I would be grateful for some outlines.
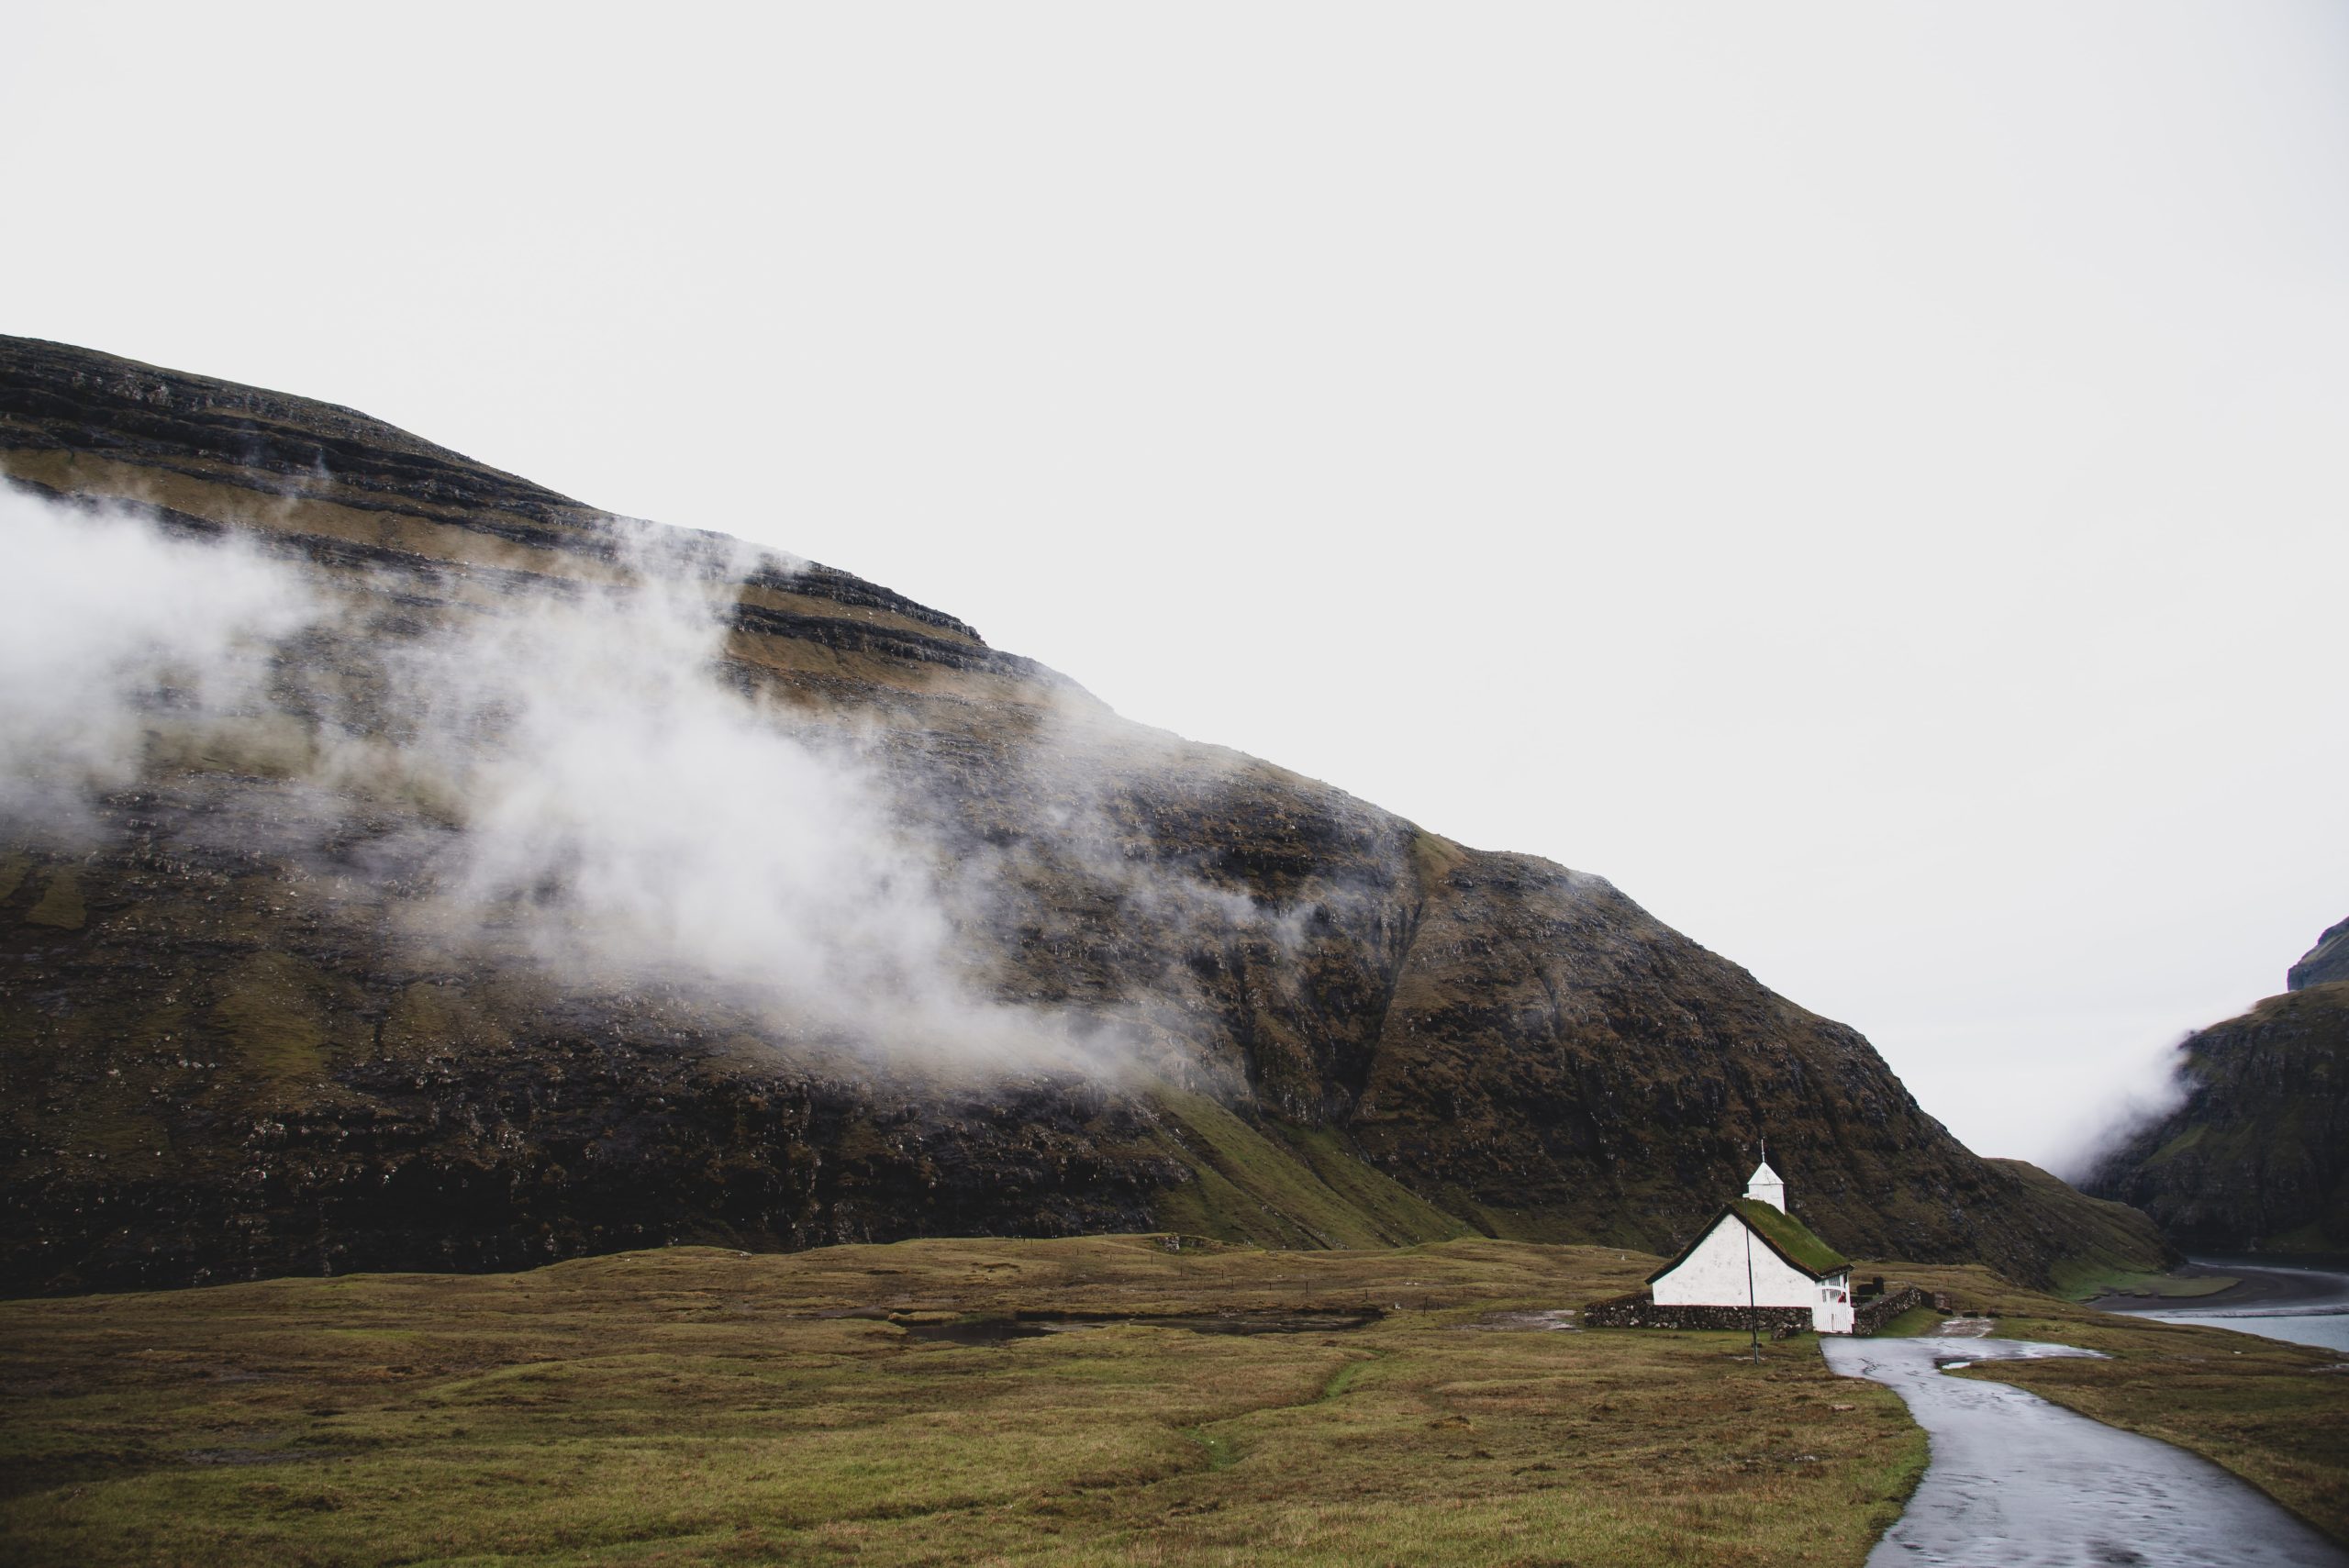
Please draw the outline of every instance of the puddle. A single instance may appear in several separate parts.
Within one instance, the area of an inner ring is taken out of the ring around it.
[[[1579,1331],[1579,1326],[1573,1320],[1576,1315],[1573,1309],[1561,1308],[1542,1310],[1508,1310],[1493,1312],[1468,1323],[1455,1326],[1459,1330],[1466,1331]]]
[[[1946,1319],[1935,1328],[1930,1335],[1920,1337],[1948,1339],[1976,1339],[1992,1336],[1997,1327],[1997,1321],[1991,1318],[1958,1316]]]
[[[1376,1312],[1236,1312],[1213,1314],[1099,1316],[1023,1315],[996,1318],[968,1318],[940,1322],[900,1322],[897,1326],[912,1338],[965,1345],[995,1345],[1015,1340],[1119,1327],[1161,1328],[1213,1335],[1253,1335],[1345,1331],[1362,1329],[1381,1319]]]
[[[1949,1372],[1999,1360],[2094,1355],[2073,1347],[1991,1338],[1968,1339],[1963,1350],[1927,1339],[1825,1340],[1821,1351],[1836,1373],[1881,1382],[1898,1392],[1931,1440],[1929,1467],[1909,1507],[1871,1553],[1868,1568],[1932,1564],[1984,1568],[2052,1568],[2060,1564],[2226,1565],[2230,1568],[2344,1568],[2349,1557],[2257,1491],[2214,1464],[2165,1443],[2095,1422],[2003,1383],[1944,1375]]]

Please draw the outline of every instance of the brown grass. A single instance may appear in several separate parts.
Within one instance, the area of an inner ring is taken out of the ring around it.
[[[14,1562],[1021,1562],[1857,1563],[1915,1480],[1924,1447],[1888,1391],[1833,1378],[1807,1340],[1748,1364],[1738,1336],[1506,1330],[1475,1326],[1501,1308],[1562,1307],[1627,1287],[1652,1259],[1472,1240],[1390,1251],[1301,1254],[1099,1238],[1052,1241],[924,1241],[758,1257],[696,1248],[620,1255],[505,1276],[353,1276],[0,1307],[6,1392],[0,1516]],[[1043,1310],[1114,1314],[1372,1307],[1387,1315],[1371,1329],[1230,1338],[1137,1325],[970,1347],[918,1339],[904,1324],[937,1317]]]

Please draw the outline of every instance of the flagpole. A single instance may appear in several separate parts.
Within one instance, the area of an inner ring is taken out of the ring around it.
[[[1757,1365],[1761,1360],[1758,1333],[1758,1306],[1755,1299],[1752,1251],[1753,1235],[1751,1222],[1740,1215],[1745,1237],[1746,1266],[1749,1289],[1749,1329],[1753,1361]]]

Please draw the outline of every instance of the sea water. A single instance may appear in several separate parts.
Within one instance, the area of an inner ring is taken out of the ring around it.
[[[2247,1306],[2232,1309],[2217,1305],[2204,1308],[2182,1307],[2138,1314],[2167,1322],[2220,1327],[2303,1345],[2337,1351],[2349,1358],[2349,1274],[2317,1269],[2284,1267],[2263,1262],[2195,1259],[2196,1263],[2229,1272],[2242,1271],[2292,1277],[2307,1285],[2307,1294],[2268,1306]]]

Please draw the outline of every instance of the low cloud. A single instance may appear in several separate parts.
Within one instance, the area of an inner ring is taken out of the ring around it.
[[[2077,1122],[2063,1153],[2048,1162],[2054,1173],[2076,1184],[2089,1181],[2128,1141],[2180,1109],[2192,1091],[2184,1049],[2197,1031],[2188,1031],[2158,1051],[2138,1052],[2115,1071],[2107,1066],[2099,1081],[2106,1098]]]
[[[10,568],[0,637],[0,803],[23,834],[87,834],[93,797],[173,764],[234,755],[229,771],[265,772],[308,800],[266,830],[324,840],[351,814],[396,807],[404,864],[426,869],[395,906],[418,930],[525,954],[560,976],[599,986],[680,977],[755,1001],[792,1035],[845,1040],[892,1060],[974,1069],[1059,1066],[1113,1072],[1132,1054],[1134,1032],[1114,996],[1078,1008],[1000,1000],[1000,933],[1033,909],[1041,862],[1074,873],[1119,915],[1165,935],[1194,928],[1294,945],[1298,917],[1131,851],[1104,805],[1140,731],[1052,710],[1024,752],[1040,806],[1013,843],[980,841],[919,787],[920,772],[852,715],[800,710],[731,673],[724,657],[740,583],[793,566],[715,537],[616,522],[609,571],[528,587],[328,573],[239,541],[172,538],[143,522],[13,495],[0,498]]]
[[[295,574],[238,539],[209,541],[166,536],[146,524],[104,509],[87,511],[0,489],[0,524],[6,570],[0,572],[0,812],[57,830],[87,827],[87,795],[124,785],[139,775],[152,738],[162,731],[218,724],[261,709],[277,648],[317,614],[317,599]]]
[[[649,528],[623,535],[622,571],[613,584],[566,599],[540,595],[509,599],[402,651],[395,705],[406,754],[442,779],[461,806],[462,848],[439,897],[518,919],[540,957],[566,972],[604,977],[676,969],[768,995],[818,1029],[848,1032],[898,1051],[984,1062],[1067,1051],[1073,1040],[1060,1023],[986,1000],[960,933],[973,900],[949,880],[950,847],[925,830],[859,738],[729,685],[718,676],[735,586],[760,561],[683,557]]]

